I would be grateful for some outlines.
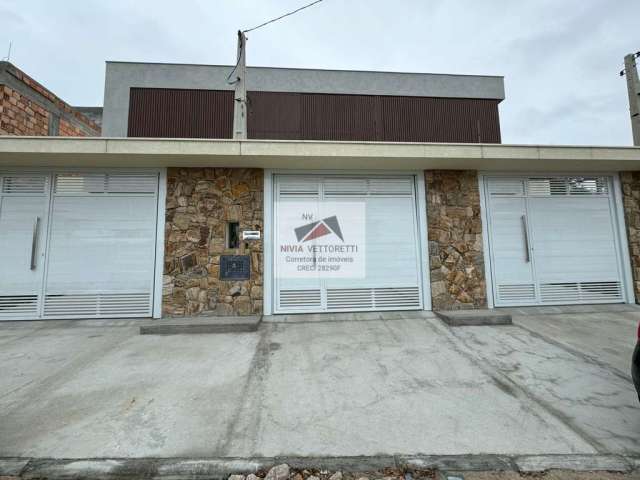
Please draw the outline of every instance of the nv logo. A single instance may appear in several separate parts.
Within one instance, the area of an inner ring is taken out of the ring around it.
[[[305,242],[328,235],[332,233],[339,237],[343,242],[344,240],[338,220],[336,216],[332,216],[322,219],[322,220],[309,223],[294,229],[298,242]]]

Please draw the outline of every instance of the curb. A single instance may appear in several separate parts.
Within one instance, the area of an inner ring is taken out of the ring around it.
[[[622,455],[590,455],[573,454],[569,455],[418,455],[335,457],[291,457],[219,458],[104,458],[82,459],[20,458],[13,457],[0,458],[0,477],[23,479],[90,479],[94,480],[139,479],[196,479],[227,480],[229,475],[254,473],[260,470],[266,470],[275,464],[286,463],[295,469],[312,468],[334,471],[369,472],[391,467],[404,471],[427,470],[450,471],[513,471],[523,473],[543,472],[547,470],[602,471],[629,473],[640,468],[640,457],[626,457]]]

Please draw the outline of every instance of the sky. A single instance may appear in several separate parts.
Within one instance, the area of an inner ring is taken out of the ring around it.
[[[326,0],[297,14],[248,34],[247,65],[260,66],[494,75],[505,76],[506,99],[499,105],[503,144],[630,145],[632,141],[625,79],[619,76],[625,54],[640,50],[640,0]],[[235,61],[237,29],[247,29],[307,3],[311,0],[0,0],[0,58],[5,57],[12,41],[11,61],[72,105],[102,105],[106,60],[215,64],[230,64]]]

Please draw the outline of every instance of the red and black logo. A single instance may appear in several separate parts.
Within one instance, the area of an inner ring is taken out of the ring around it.
[[[339,237],[344,243],[344,240],[338,220],[336,216],[331,216],[318,221],[312,222],[299,227],[294,230],[298,241],[303,243],[314,239],[328,235],[332,233]]]

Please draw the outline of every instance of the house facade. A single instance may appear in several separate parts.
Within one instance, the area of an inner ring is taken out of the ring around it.
[[[356,311],[473,309],[514,306],[636,302],[640,283],[640,148],[616,147],[515,146],[501,144],[498,104],[504,99],[503,79],[496,77],[258,68],[248,68],[248,140],[232,139],[234,96],[227,66],[115,63],[107,63],[102,138],[84,139],[0,137],[0,233],[3,269],[0,273],[0,318],[9,319],[278,314]]]

